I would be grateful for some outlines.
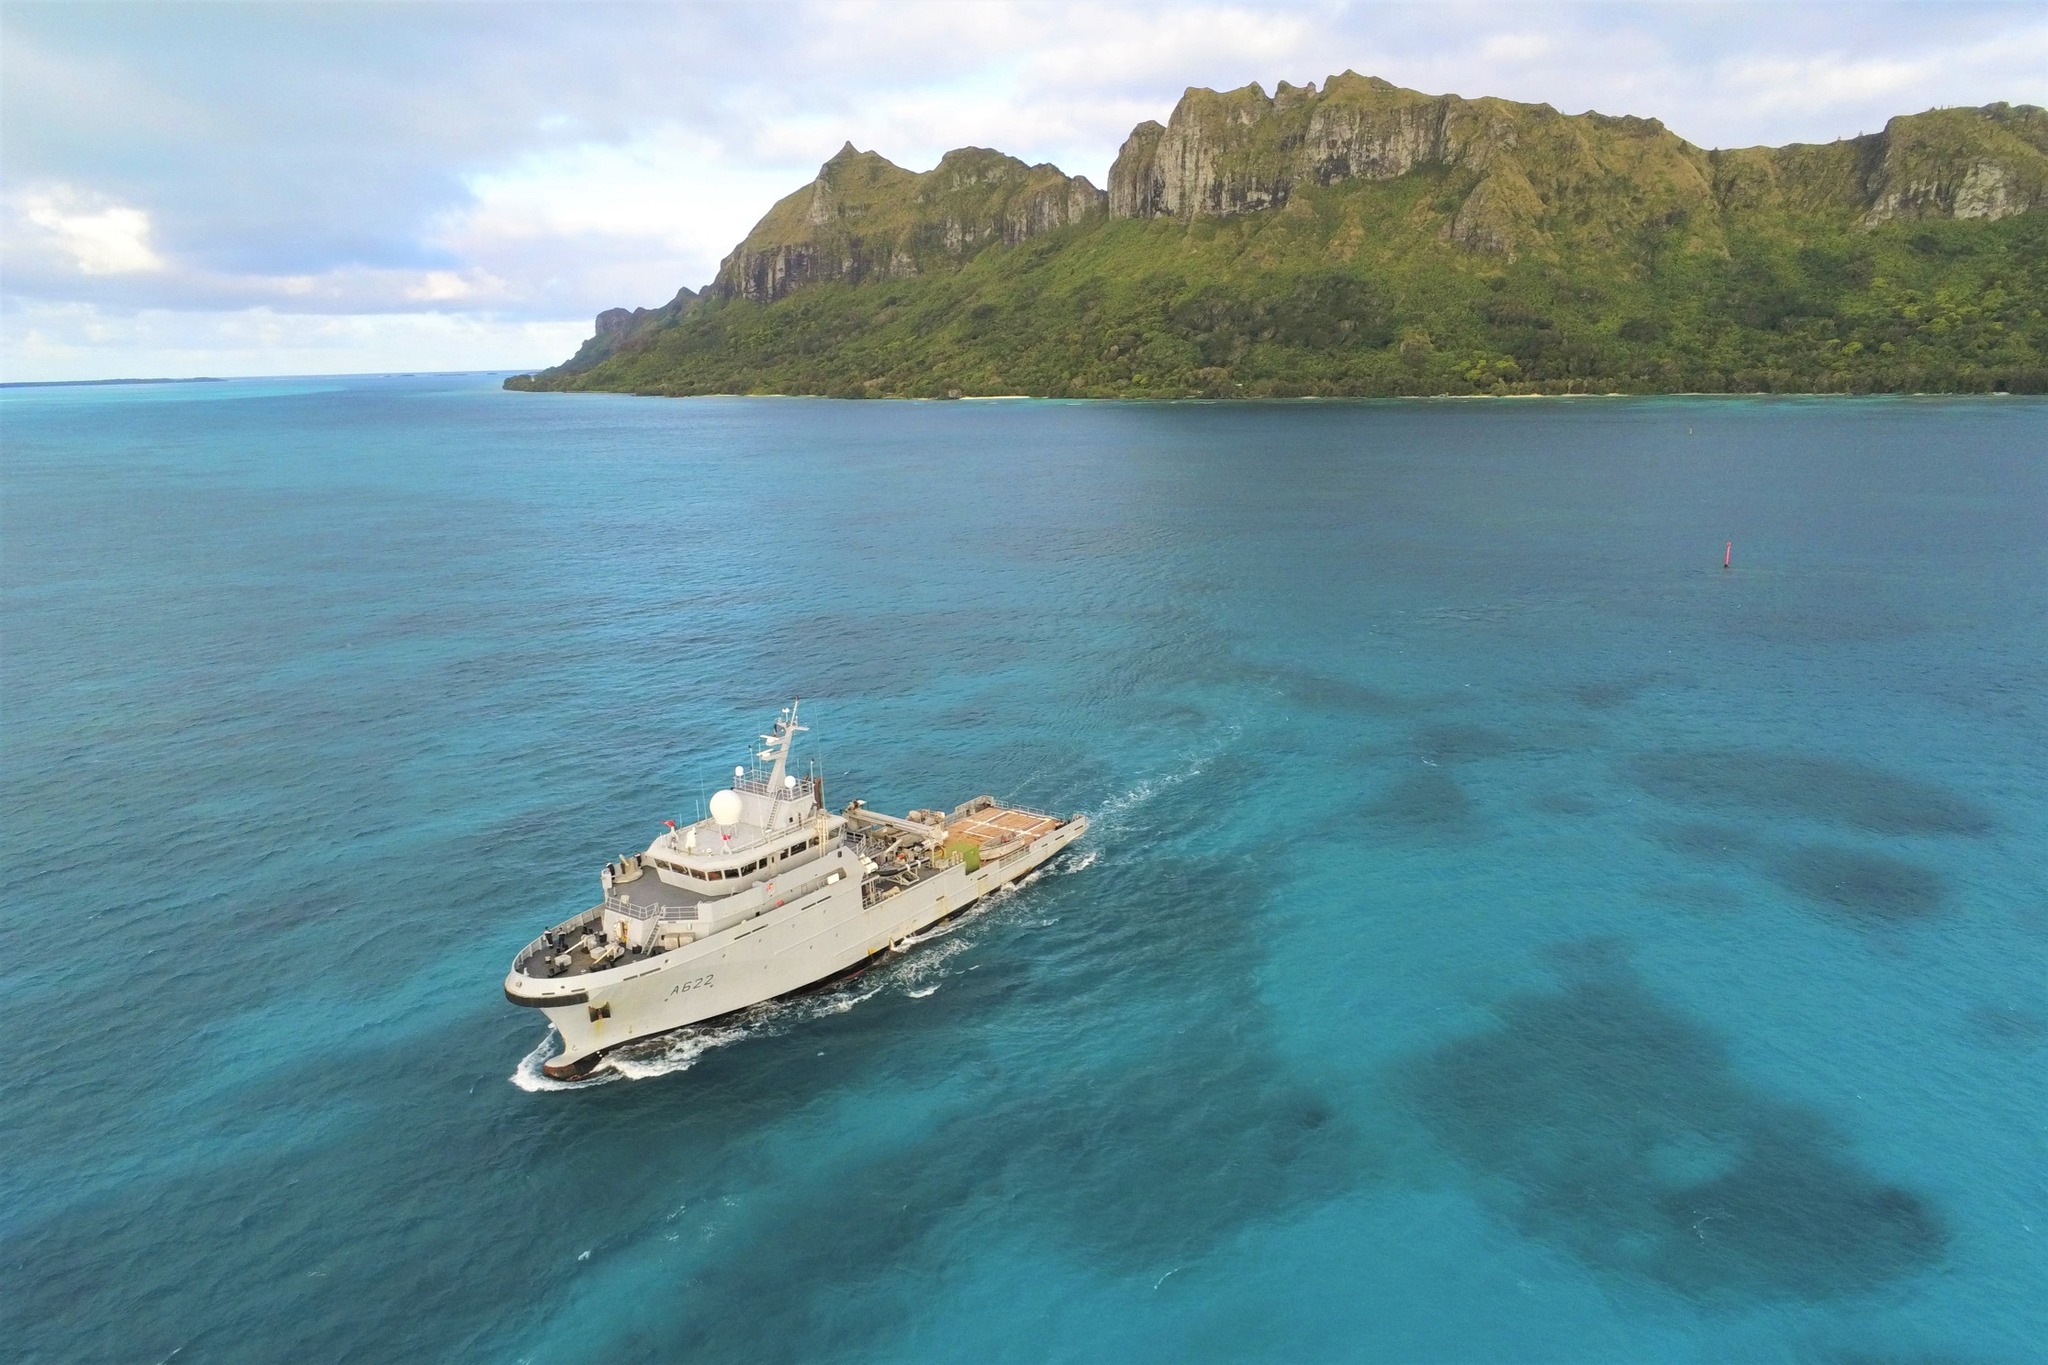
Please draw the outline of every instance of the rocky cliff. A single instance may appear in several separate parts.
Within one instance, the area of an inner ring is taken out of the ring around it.
[[[705,289],[653,310],[609,310],[574,360],[511,385],[700,392],[1207,394],[1217,395],[1711,389],[2048,388],[2048,112],[2004,103],[1899,116],[1878,133],[1817,145],[1705,151],[1648,118],[1562,113],[1546,105],[1416,92],[1346,71],[1322,85],[1187,91],[1165,122],[1141,122],[1116,155],[1106,193],[1081,178],[982,148],[959,148],[921,175],[848,145],[760,220]]]
[[[1443,240],[1502,255],[1539,247],[1560,227],[1612,241],[1649,225],[1790,199],[1811,210],[1852,212],[1866,225],[1917,217],[1995,218],[2048,205],[2048,112],[2003,104],[1894,118],[1884,132],[1827,146],[1711,152],[1694,147],[1653,119],[1561,114],[1549,106],[1424,94],[1347,71],[1318,88],[1281,83],[1271,98],[1257,84],[1226,92],[1189,88],[1165,125],[1140,123],[1120,150],[1109,176],[1109,213],[1118,218],[1223,216],[1283,208],[1304,187],[1393,180],[1427,168],[1455,174],[1454,201],[1439,231]]]
[[[848,143],[822,167],[813,183],[778,202],[722,264],[708,296],[771,302],[806,284],[823,280],[859,281],[913,276],[932,268],[952,268],[992,243],[1009,245],[1102,215],[1107,197],[1082,177],[1068,177],[1049,164],[1030,166],[1013,157],[977,147],[949,151],[932,171],[920,174],[899,167],[873,152],[861,152]]]
[[[1449,174],[1447,213],[1437,230],[1441,240],[1504,255],[1535,246],[1559,219],[1613,238],[1646,222],[1691,213],[1712,203],[1705,157],[1653,119],[1560,114],[1549,106],[1423,94],[1347,71],[1330,79],[1323,90],[1281,83],[1270,99],[1257,84],[1225,92],[1187,90],[1165,126],[1142,124],[1125,144],[1110,173],[1111,212],[1117,216],[1194,218],[1284,208],[1303,189],[1354,181],[1390,181],[1423,169]],[[1605,193],[1619,184],[1629,189],[1623,197]]]
[[[596,315],[594,336],[584,342],[574,357],[557,367],[557,373],[579,374],[589,370],[608,358],[633,337],[679,321],[690,313],[705,297],[684,286],[670,302],[657,308],[611,308]]]
[[[1780,205],[1804,212],[1849,215],[1863,229],[1901,220],[1949,219],[1990,221],[2048,207],[2048,110],[2000,103],[1977,108],[1944,109],[1890,119],[1883,132],[1825,144],[1707,152],[1719,207],[1734,214]]]

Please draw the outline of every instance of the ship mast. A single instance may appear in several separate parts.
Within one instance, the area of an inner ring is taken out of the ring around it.
[[[782,796],[787,762],[795,735],[808,729],[797,723],[797,713],[800,699],[794,699],[790,708],[785,709],[771,728],[772,733],[760,736],[765,746],[757,755],[759,760],[774,764],[768,782],[771,796],[779,800]]]

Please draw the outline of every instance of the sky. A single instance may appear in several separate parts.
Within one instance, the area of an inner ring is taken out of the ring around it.
[[[720,261],[776,199],[802,186],[844,141],[921,171],[957,145],[989,146],[1105,183],[1110,162],[1136,122],[1166,118],[1185,87],[1311,82],[1348,68],[1411,88],[1657,117],[1696,145],[1718,147],[1828,140],[1880,129],[1888,117],[1941,105],[2048,101],[2048,5],[2036,3],[1769,4],[1155,3],[1127,0],[1086,3],[608,3],[40,4],[0,4],[0,380],[536,368],[568,357],[608,306],[652,306],[712,280]]]

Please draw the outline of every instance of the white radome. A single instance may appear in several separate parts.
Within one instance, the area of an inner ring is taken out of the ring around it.
[[[744,811],[743,801],[736,792],[728,789],[715,792],[709,800],[709,810],[712,820],[720,826],[731,826],[738,823]]]

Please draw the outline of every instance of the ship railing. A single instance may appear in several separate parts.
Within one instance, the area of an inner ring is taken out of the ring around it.
[[[750,775],[734,777],[733,790],[783,800],[794,800],[814,795],[815,790],[811,782],[800,777],[794,787],[774,787],[767,778]]]
[[[1064,825],[1068,818],[1043,810],[1015,803],[991,799],[991,805],[981,808],[1014,812],[1037,818],[1050,820]],[[950,820],[974,813],[968,809],[981,798],[975,798],[953,809],[948,818]]]
[[[891,841],[871,836],[849,833],[844,836],[845,846],[858,857],[877,858],[890,850]]]
[[[568,920],[561,926],[556,926],[529,942],[515,957],[515,966],[526,963],[548,946],[546,933],[552,933],[558,928],[564,930],[572,940],[581,931],[586,931],[601,921],[602,907],[593,907]]]
[[[665,903],[635,903],[620,898],[613,893],[605,896],[604,907],[622,916],[639,921],[657,920],[668,921],[696,921],[700,916],[699,906],[693,905],[677,905]]]
[[[745,843],[718,841],[710,845],[687,850],[677,835],[669,834],[661,837],[672,853],[687,857],[724,857],[745,853],[760,846],[776,842],[786,837],[790,831],[787,826],[761,832],[757,837]]]
[[[1012,803],[998,803],[1004,805],[1005,809],[1033,817],[1053,821],[1059,824],[1064,824],[1072,817],[1059,815],[1055,813],[1035,808]]]
[[[668,923],[695,923],[702,917],[702,907],[698,905],[677,905],[669,903],[636,903],[623,900],[614,895],[607,895],[603,907],[638,922],[657,921]],[[763,890],[762,904],[742,918],[748,918],[765,910],[809,894],[827,885],[835,874],[850,875],[836,868],[830,871],[818,874],[785,890],[774,890],[774,904],[768,902],[767,882],[754,889]]]

